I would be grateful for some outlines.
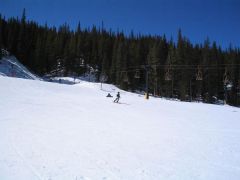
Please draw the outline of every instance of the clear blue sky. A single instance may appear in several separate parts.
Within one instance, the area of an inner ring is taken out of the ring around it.
[[[78,22],[81,22],[82,27],[88,27],[94,24],[100,27],[102,20],[106,28],[116,30],[118,29],[123,30],[128,33],[132,30],[136,33],[158,35],[166,34],[169,39],[172,35],[175,39],[177,32],[180,27],[184,35],[188,37],[193,42],[203,42],[207,35],[212,42],[214,40],[223,47],[227,47],[231,42],[233,46],[240,47],[240,0],[0,0],[0,13],[6,17],[21,16],[23,8],[26,8],[26,15],[29,20],[34,20],[42,24],[46,22],[51,26],[53,25],[58,26],[66,22],[70,24],[71,27],[75,28]]]

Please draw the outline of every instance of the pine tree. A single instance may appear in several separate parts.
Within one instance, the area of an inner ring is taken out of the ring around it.
[[[21,20],[19,33],[17,45],[17,54],[21,62],[22,60],[23,64],[28,65],[27,59],[26,48],[27,48],[26,41],[26,18],[25,9],[24,7]]]

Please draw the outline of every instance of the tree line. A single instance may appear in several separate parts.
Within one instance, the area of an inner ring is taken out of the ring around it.
[[[210,42],[208,38],[201,44],[194,44],[186,37],[182,35],[181,30],[178,31],[178,37],[176,42],[167,39],[165,35],[161,36],[144,35],[131,33],[127,36],[122,32],[114,32],[101,27],[81,28],[80,22],[74,31],[71,29],[68,24],[64,24],[58,28],[40,25],[33,21],[27,21],[24,9],[21,19],[17,18],[12,18],[6,19],[0,15],[0,48],[6,49],[18,58],[20,62],[40,76],[51,74],[57,76],[78,76],[89,73],[94,73],[98,80],[103,80],[116,85],[128,91],[146,91],[146,87],[150,94],[163,97],[176,98],[185,101],[197,100],[212,103],[217,103],[224,99],[228,104],[240,106],[240,49],[229,46],[229,49],[223,49],[214,42]]]

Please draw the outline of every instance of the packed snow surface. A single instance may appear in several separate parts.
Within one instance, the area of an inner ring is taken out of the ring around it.
[[[103,84],[103,90],[100,90],[100,84],[83,82],[75,85],[65,85],[45,82],[4,77],[0,77],[0,180],[7,180],[240,180],[240,110],[234,107],[172,101],[156,98],[145,99],[139,95],[122,91],[111,85]],[[109,91],[115,98],[117,90],[121,93],[120,104],[113,103],[113,98],[106,97]]]

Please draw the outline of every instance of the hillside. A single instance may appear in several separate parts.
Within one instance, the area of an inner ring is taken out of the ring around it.
[[[27,79],[41,80],[42,79],[36,76],[36,75],[31,72],[16,59],[16,57],[12,56],[5,56],[1,59],[0,60],[0,76],[4,76],[15,77]]]
[[[157,180],[161,179],[168,180],[211,180],[215,179],[222,180],[238,180],[240,176],[240,109],[228,106],[220,106],[198,103],[191,103],[171,101],[157,98],[150,98],[149,102],[140,95],[122,91],[119,105],[112,102],[114,98],[106,98],[108,91],[114,96],[119,89],[111,85],[103,84],[103,90],[100,90],[100,84],[96,83],[81,82],[73,86],[45,82],[5,77],[0,77],[0,168],[0,177],[4,180],[24,180],[28,179],[35,180],[101,180]]]
[[[26,18],[24,10],[21,18],[5,18],[0,16],[0,25],[4,23],[4,26],[0,26],[0,41],[3,39],[0,46],[8,50],[17,57],[32,71],[42,76],[51,74],[55,71],[55,76],[78,76],[91,73],[91,67],[100,75],[107,78],[109,83],[117,85],[122,89],[134,91],[143,91],[147,81],[149,94],[166,97],[177,98],[183,101],[202,101],[208,103],[217,103],[225,101],[228,105],[240,106],[240,52],[239,48],[231,46],[224,48],[210,37],[197,42],[192,42],[180,29],[173,34],[169,38],[162,33],[162,35],[140,34],[133,31],[130,34],[120,30],[114,31],[103,26],[99,27],[95,25],[87,27],[82,27],[79,22],[78,27],[71,28],[67,22],[57,28],[47,24],[43,25],[34,20],[29,22]]]

